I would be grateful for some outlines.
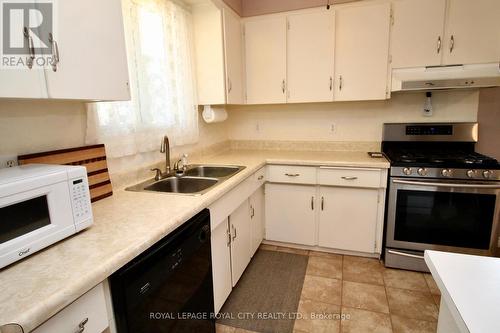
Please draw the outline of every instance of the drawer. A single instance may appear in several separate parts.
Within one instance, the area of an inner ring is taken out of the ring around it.
[[[263,167],[254,173],[253,178],[254,182],[258,185],[256,186],[259,187],[265,183],[266,179],[266,167]]]
[[[358,168],[327,167],[320,167],[318,179],[320,185],[344,186],[351,187],[379,188],[386,187],[382,182],[382,172],[380,169]]]
[[[316,184],[316,178],[317,169],[316,167],[298,166],[274,165],[269,165],[267,171],[267,182],[285,183],[306,184]]]
[[[103,286],[101,283],[89,291],[31,332],[34,333],[73,333],[79,331],[79,324],[86,320],[83,332],[88,333],[101,333],[109,326]]]

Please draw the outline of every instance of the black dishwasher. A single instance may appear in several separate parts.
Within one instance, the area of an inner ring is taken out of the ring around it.
[[[117,329],[117,333],[147,333],[180,332],[215,333],[215,322],[212,315],[214,310],[210,236],[210,218],[209,211],[205,209],[142,254],[113,274],[110,279],[111,291]]]

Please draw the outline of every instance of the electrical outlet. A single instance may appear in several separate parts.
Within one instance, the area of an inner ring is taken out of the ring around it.
[[[256,132],[260,132],[260,124],[257,122],[255,125],[255,130]]]
[[[330,129],[330,131],[333,135],[335,132],[336,128],[335,124],[331,124]]]
[[[17,164],[17,155],[0,155],[0,168],[4,168],[16,166]]]

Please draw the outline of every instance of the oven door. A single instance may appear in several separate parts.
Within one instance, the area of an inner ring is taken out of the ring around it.
[[[396,178],[390,178],[386,243],[391,248],[423,251],[427,249],[447,251],[455,251],[478,254],[491,254],[495,243],[494,238],[499,211],[500,183],[495,182],[451,181]]]

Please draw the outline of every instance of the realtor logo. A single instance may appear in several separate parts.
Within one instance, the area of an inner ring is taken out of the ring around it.
[[[1,53],[2,59],[1,64],[3,68],[30,68],[36,66],[43,67],[50,63],[52,51],[51,39],[55,32],[54,18],[55,8],[54,0],[0,0],[1,34]]]

